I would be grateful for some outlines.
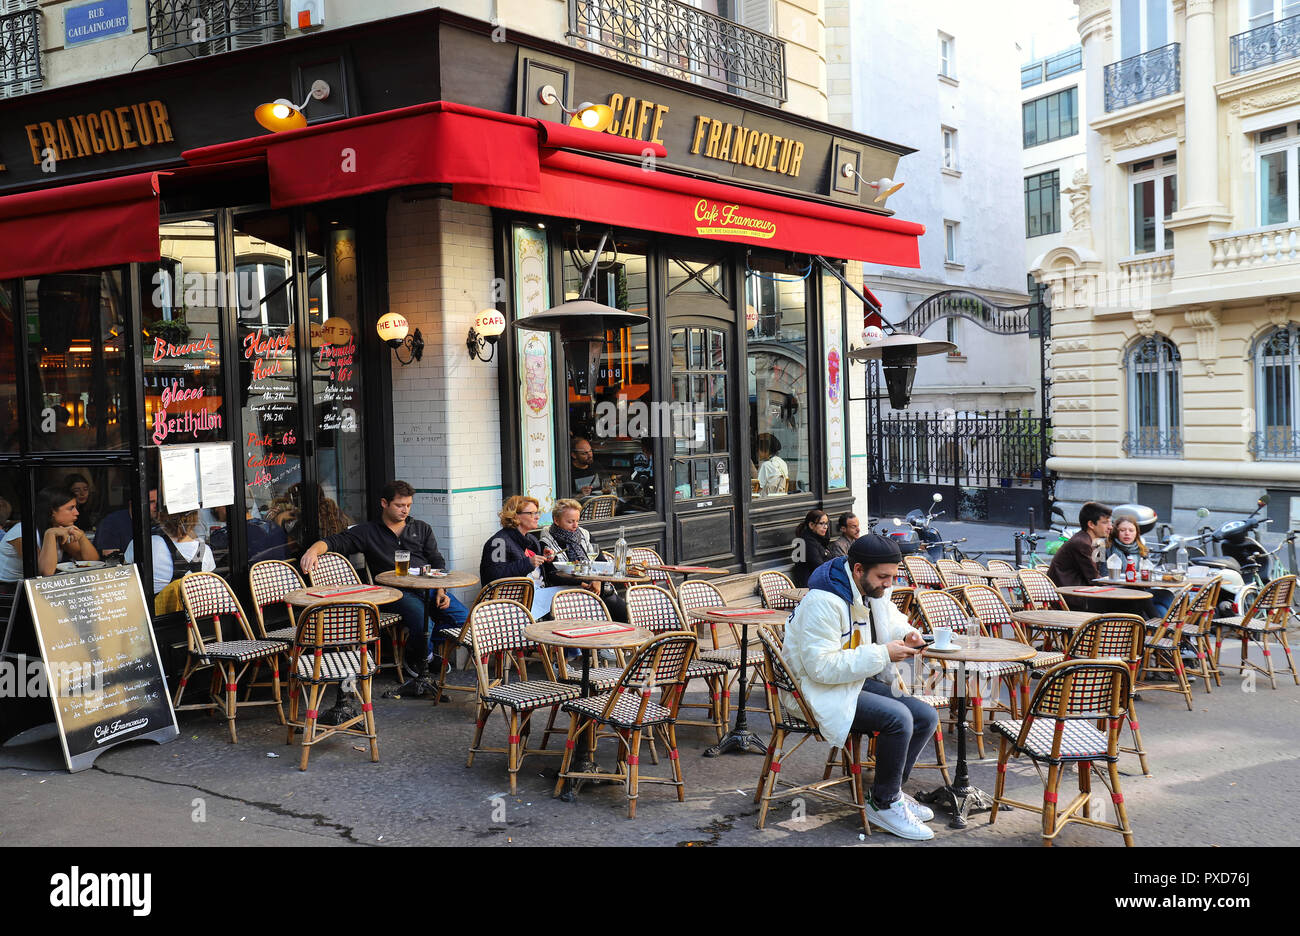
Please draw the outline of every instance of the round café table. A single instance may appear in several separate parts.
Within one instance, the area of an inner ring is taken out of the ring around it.
[[[539,645],[578,649],[582,651],[581,697],[591,696],[589,655],[592,651],[625,649],[639,647],[654,636],[647,628],[634,628],[610,634],[579,637],[561,636],[554,631],[619,623],[607,620],[574,620],[539,621],[525,626],[525,636]],[[597,774],[600,770],[594,759],[594,737],[595,727],[594,723],[580,738],[569,774]],[[560,797],[570,803],[584,781],[582,777],[571,777],[566,773],[566,788]]]
[[[468,587],[478,584],[478,576],[471,573],[451,570],[439,575],[400,575],[394,570],[375,574],[374,579],[377,583],[404,591],[417,591],[423,593],[424,611],[424,621],[429,620],[435,594],[440,590]],[[389,692],[392,696],[400,696],[406,693],[413,693],[418,697],[432,692],[435,705],[447,697],[439,698],[434,681],[427,676],[416,676]]]
[[[567,580],[575,583],[588,582],[606,582],[618,585],[645,584],[653,584],[648,575],[634,575],[615,573],[605,573],[566,571],[555,569],[554,574],[556,578]]]
[[[283,597],[287,604],[303,609],[318,604],[368,603],[378,605],[391,603],[401,599],[402,595],[397,589],[374,585],[357,584],[344,586],[311,586],[290,591]],[[335,704],[329,709],[321,712],[320,724],[336,724],[356,715],[347,702],[344,690],[340,683]],[[397,659],[396,664],[400,671],[401,661]]]
[[[957,700],[956,716],[958,747],[958,765],[952,784],[943,786],[916,798],[922,802],[944,806],[953,812],[950,828],[964,828],[968,825],[967,817],[972,810],[992,808],[993,800],[988,794],[970,784],[966,754],[966,663],[1028,662],[1037,653],[1033,647],[1014,641],[997,638],[979,637],[979,648],[969,648],[967,636],[955,635],[951,641],[955,649],[948,651],[937,651],[928,645],[923,654],[926,659],[956,662],[958,671],[954,686]]]
[[[739,676],[739,700],[734,728],[727,733],[720,743],[705,750],[704,756],[713,757],[734,750],[753,753],[767,754],[767,747],[758,737],[748,729],[747,718],[748,685],[747,668],[748,646],[748,628],[751,624],[758,625],[769,624],[784,620],[790,612],[779,610],[755,609],[733,609],[722,607],[693,609],[689,613],[693,619],[716,623],[739,624],[742,631]]]
[[[1011,616],[1016,622],[1028,626],[1030,639],[1036,630],[1044,634],[1044,649],[1051,650],[1054,646],[1054,634],[1063,636],[1076,630],[1083,624],[1097,616],[1095,612],[1049,609],[1042,610],[1025,610],[1013,611]]]
[[[1149,599],[1153,597],[1150,592],[1130,587],[1118,587],[1103,585],[1091,585],[1087,586],[1057,586],[1056,591],[1063,596],[1089,599],[1137,601]]]
[[[702,566],[658,564],[646,566],[647,570],[673,572],[682,574],[721,575],[729,574],[730,569]]]

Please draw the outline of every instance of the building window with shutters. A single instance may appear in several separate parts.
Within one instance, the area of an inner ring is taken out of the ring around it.
[[[1166,336],[1154,335],[1135,343],[1125,356],[1124,367],[1127,372],[1127,386],[1129,405],[1129,430],[1124,437],[1122,446],[1126,454],[1135,457],[1150,457],[1181,458],[1183,451],[1181,428],[1181,358],[1176,346]]]
[[[1256,343],[1252,356],[1255,374],[1256,423],[1249,445],[1256,460],[1294,460],[1300,453],[1300,438],[1297,434],[1295,420],[1297,411],[1300,370],[1300,326],[1293,322],[1268,331]]]

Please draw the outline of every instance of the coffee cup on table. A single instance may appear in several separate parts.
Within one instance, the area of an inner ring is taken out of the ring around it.
[[[933,648],[939,650],[944,650],[951,649],[952,645],[952,631],[950,627],[944,626],[938,626],[933,628],[933,633],[934,639]]]

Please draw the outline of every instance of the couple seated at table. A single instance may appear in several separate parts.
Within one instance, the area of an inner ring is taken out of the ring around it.
[[[299,563],[305,573],[311,573],[319,556],[329,551],[348,555],[359,552],[364,555],[368,567],[374,574],[395,569],[395,554],[399,549],[410,553],[410,567],[445,568],[445,560],[440,552],[431,526],[423,521],[409,516],[415,490],[405,481],[392,481],[380,493],[381,519],[376,521],[361,523],[316,542],[305,551]],[[425,676],[429,670],[428,628],[431,624],[435,631],[450,630],[459,632],[468,616],[468,609],[443,589],[438,589],[428,608],[428,620],[424,621],[426,605],[425,592],[402,589],[402,599],[384,608],[399,613],[408,632],[405,665],[415,676]]]
[[[579,525],[580,506],[575,500],[563,499],[555,502],[552,509],[553,523],[539,536],[540,503],[536,497],[515,495],[506,500],[498,514],[503,527],[484,543],[480,565],[480,580],[485,585],[500,578],[526,577],[535,581],[531,612],[538,620],[548,614],[555,594],[579,584],[575,579],[561,580],[552,563],[558,558],[574,563],[585,561],[596,552],[588,531]],[[610,585],[597,582],[581,582],[580,586],[602,597],[615,619],[626,621],[625,602]]]
[[[896,544],[886,537],[871,534],[854,540],[845,558],[835,558],[819,566],[808,579],[809,590],[787,623],[782,651],[802,696],[816,718],[826,742],[843,749],[850,732],[877,733],[875,779],[866,809],[871,823],[911,841],[931,839],[934,832],[925,824],[934,814],[901,789],[925,744],[935,733],[939,717],[932,706],[901,692],[893,665],[921,654],[925,645],[919,632],[910,626],[889,598],[902,554]]]
[[[1102,569],[1109,553],[1118,554],[1123,562],[1132,557],[1136,565],[1146,554],[1146,549],[1140,538],[1137,523],[1131,515],[1125,514],[1112,524],[1112,509],[1105,505],[1089,501],[1081,507],[1079,515],[1080,530],[1058,549],[1046,574],[1058,586],[1091,586],[1098,579],[1103,577]],[[1145,618],[1162,617],[1172,602],[1172,592],[1165,589],[1146,589],[1152,591],[1153,599],[1145,600],[1135,610]]]

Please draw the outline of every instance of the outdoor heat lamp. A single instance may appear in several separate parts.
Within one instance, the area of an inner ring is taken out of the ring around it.
[[[546,105],[556,105],[565,115],[570,117],[569,126],[601,132],[607,129],[613,121],[613,110],[608,106],[584,101],[576,110],[566,109],[554,86],[547,84],[539,90],[539,100]]]
[[[848,358],[852,360],[879,360],[882,364],[891,406],[896,409],[906,409],[909,403],[918,357],[942,353],[954,353],[958,348],[951,342],[930,340],[907,334],[896,334],[873,341],[862,348],[849,352]]]
[[[633,327],[648,323],[648,315],[623,311],[586,298],[566,302],[545,311],[515,321],[514,326],[522,329],[555,332],[564,346],[567,367],[576,393],[589,397],[597,380],[600,361],[606,342],[607,331]]]
[[[409,324],[403,316],[395,312],[389,312],[382,316],[376,324],[376,329],[381,339],[392,349],[399,363],[403,366],[421,360],[424,347],[424,343],[420,330],[416,328],[413,335],[409,334]],[[399,352],[402,347],[408,348],[408,357],[403,361]]]
[[[255,120],[263,127],[274,132],[302,129],[308,125],[304,111],[312,100],[322,101],[328,98],[331,92],[330,86],[324,80],[315,80],[312,85],[308,96],[300,106],[284,98],[258,106],[254,113]]]

